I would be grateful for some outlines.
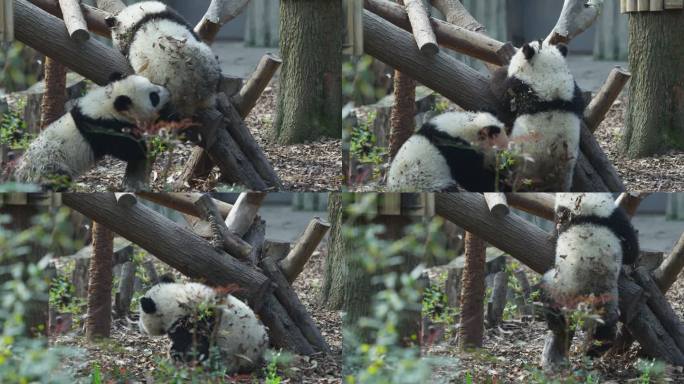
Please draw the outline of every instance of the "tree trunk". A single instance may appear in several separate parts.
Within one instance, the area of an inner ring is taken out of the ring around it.
[[[341,137],[341,77],[343,28],[342,3],[338,0],[282,0],[280,6],[281,21],[280,34],[289,38],[280,40],[280,50],[283,60],[277,106],[277,115],[273,130],[274,139],[280,144],[292,144],[315,140],[323,136],[334,137]]]
[[[344,291],[342,287],[349,271],[346,265],[348,256],[350,252],[350,243],[345,239],[343,231],[343,205],[344,193],[333,193],[329,195],[328,210],[328,215],[331,226],[328,243],[328,251],[325,264],[324,280],[321,292],[321,304],[331,310],[338,310],[342,308],[344,300]]]
[[[630,158],[644,157],[672,149],[684,149],[684,63],[681,59],[684,55],[684,41],[681,37],[684,33],[684,13],[677,11],[629,13],[629,60],[632,79],[626,122],[626,130],[622,141],[623,148]]]
[[[65,111],[65,104],[67,99],[66,92],[67,71],[65,66],[58,62],[46,56],[45,67],[45,92],[43,96],[41,108],[41,129],[46,127],[63,115]]]
[[[98,338],[108,338],[110,335],[111,323],[113,271],[112,273],[113,241],[114,235],[112,231],[97,222],[93,222],[93,256],[91,260],[89,274],[90,277],[88,289],[86,331],[86,336],[88,340],[94,340]]]
[[[463,350],[482,347],[484,328],[484,309],[485,285],[486,246],[483,240],[477,237],[470,232],[466,232],[465,247],[465,263],[462,278],[461,303],[461,325],[459,329],[459,347]]]

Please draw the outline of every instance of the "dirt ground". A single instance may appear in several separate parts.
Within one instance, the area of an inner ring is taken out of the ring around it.
[[[51,345],[74,347],[85,350],[83,359],[72,359],[64,363],[81,377],[88,377],[95,362],[99,364],[103,372],[124,372],[128,380],[122,382],[132,382],[153,383],[152,371],[158,368],[155,359],[166,356],[171,342],[165,337],[150,337],[141,333],[136,322],[137,314],[131,314],[128,319],[118,320],[114,322],[110,341],[96,344],[87,343],[82,333],[77,330],[69,334],[51,338]],[[294,288],[299,297],[311,314],[332,349],[330,355],[297,356],[285,367],[280,368],[278,372],[283,379],[283,383],[341,383],[341,356],[342,344],[341,321],[338,312],[326,310],[317,306],[318,293],[322,284],[325,250],[322,246],[320,251],[315,252],[302,273],[294,283]],[[243,375],[226,378],[226,382],[254,383],[263,380],[265,374],[261,370],[251,375]]]
[[[341,185],[341,140],[325,138],[313,143],[284,146],[269,141],[268,136],[272,125],[275,119],[277,86],[267,88],[246,120],[246,124],[284,184],[284,189],[288,191],[332,191],[339,190]],[[97,166],[76,181],[73,190],[83,192],[99,192],[119,190],[125,169],[125,164],[119,160],[108,157],[99,162]],[[180,144],[170,153],[162,155],[155,163],[151,179],[153,191],[170,191],[174,183],[179,176],[192,151],[192,145]],[[230,189],[231,186],[222,185],[219,181],[219,173],[217,167],[206,181],[196,182],[180,190],[173,187],[173,191],[209,191]]]
[[[519,317],[514,317],[495,329],[485,329],[483,350],[475,354],[466,354],[458,351],[456,339],[450,339],[423,347],[423,355],[436,359],[433,377],[435,383],[464,383],[468,374],[474,383],[538,383],[541,376],[540,358],[544,343],[544,336],[547,330],[546,322],[536,320],[523,320]],[[563,373],[560,383],[642,383],[642,372],[638,367],[639,349],[636,342],[627,353],[621,356],[608,356],[593,362],[583,358],[578,350],[581,334],[574,341],[571,354],[572,371]],[[684,317],[684,274],[682,274],[666,296],[680,318]],[[684,382],[684,373],[681,368],[665,367],[662,380],[649,382],[680,383]],[[591,373],[594,381],[589,381],[586,376]],[[575,381],[570,380],[567,375],[575,375]]]

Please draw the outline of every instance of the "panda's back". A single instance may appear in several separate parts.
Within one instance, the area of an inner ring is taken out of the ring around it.
[[[431,143],[429,139],[422,135],[416,134],[408,139],[400,149],[392,162],[388,175],[388,190],[393,191],[438,191],[445,190],[454,186],[455,182],[451,176],[449,165],[436,146]]]
[[[555,270],[552,275],[545,278],[552,280],[553,290],[560,295],[570,296],[609,293],[616,289],[616,283],[622,263],[622,252],[620,240],[609,227],[585,223],[581,224],[571,225],[558,236],[556,248]]]

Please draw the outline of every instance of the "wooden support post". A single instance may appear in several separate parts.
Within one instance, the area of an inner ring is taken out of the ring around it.
[[[585,121],[590,132],[595,132],[618,96],[631,77],[630,73],[618,66],[613,69],[599,91],[586,108],[584,115]]]
[[[677,277],[684,267],[684,232],[670,254],[663,262],[653,273],[655,279],[658,285],[663,292],[667,291],[677,279]]]
[[[260,207],[267,195],[266,193],[252,192],[245,192],[240,194],[235,204],[225,220],[225,225],[229,231],[239,237],[243,237],[248,231],[252,225]]]
[[[330,227],[329,223],[319,218],[314,218],[309,224],[304,233],[285,259],[280,262],[280,267],[291,284],[301,272],[304,266],[320,243]]]
[[[580,153],[581,157],[585,157],[588,163],[598,174],[600,179],[605,185],[610,192],[621,192],[627,190],[612,163],[607,157],[586,124],[582,123],[580,129]],[[587,192],[597,192],[600,190],[584,190]]]
[[[130,306],[134,292],[134,281],[136,268],[134,262],[128,261],[121,266],[121,272],[118,289],[115,296],[115,311],[119,318],[123,318],[127,316],[130,310]]]
[[[555,215],[554,211],[555,201],[554,195],[545,193],[508,193],[505,195],[510,206],[550,221],[554,221]]]
[[[264,296],[271,290],[270,282],[263,274],[251,267],[247,266],[227,253],[215,250],[210,244],[164,216],[141,204],[125,209],[119,208],[113,193],[64,193],[61,198],[64,204],[89,218],[106,226],[118,234],[126,238],[189,277],[203,281],[214,286],[223,286],[236,283],[240,288],[236,296],[250,303],[253,308],[259,308],[264,301]]]
[[[492,293],[487,304],[486,319],[488,328],[495,327],[499,325],[503,319],[503,315],[507,300],[508,284],[508,274],[504,271],[499,271],[494,275]]]
[[[405,7],[412,29],[413,34],[417,45],[419,49],[423,54],[430,55],[436,54],[439,50],[435,35],[432,29],[427,11],[422,0],[404,0]]]
[[[485,200],[492,215],[497,218],[501,218],[506,216],[510,212],[507,201],[505,193],[484,193]]]
[[[316,352],[290,317],[287,311],[279,301],[274,294],[269,294],[263,306],[258,312],[260,318],[269,329],[269,338],[272,346],[292,351],[298,354],[305,355],[312,355]]]
[[[111,38],[111,33],[105,22],[106,17],[110,14],[98,8],[84,4],[81,4],[81,8],[83,16],[87,25],[87,29],[101,36]],[[58,0],[29,0],[32,4],[53,15],[59,18],[63,17],[61,8]]]
[[[224,222],[218,209],[214,203],[212,198],[208,194],[204,194],[194,203],[198,210],[203,212],[203,218],[211,224],[212,231],[216,239],[219,244],[214,244],[221,247],[231,254],[240,259],[248,259],[253,247],[236,235],[228,230],[228,228]]]
[[[250,113],[259,98],[275,74],[282,64],[282,59],[271,54],[267,54],[262,57],[255,70],[245,84],[240,90],[238,94],[233,97],[233,102],[241,117],[244,118]]]
[[[78,43],[82,43],[90,38],[90,34],[88,31],[86,22],[80,6],[80,2],[76,0],[59,0],[59,3],[64,22],[72,40]]]
[[[287,311],[290,317],[300,330],[309,343],[319,351],[329,353],[330,349],[315,323],[295,292],[278,266],[275,260],[269,258],[261,259],[261,264],[267,276],[270,277],[277,287],[273,292],[282,305]]]
[[[436,36],[437,42],[441,45],[453,50],[495,65],[503,65],[507,64],[510,58],[509,52],[515,50],[510,43],[503,43],[479,33],[434,18],[430,18],[431,26]],[[411,26],[406,11],[400,6],[389,1],[377,0],[364,0],[365,9],[385,19],[407,31],[411,31]]]

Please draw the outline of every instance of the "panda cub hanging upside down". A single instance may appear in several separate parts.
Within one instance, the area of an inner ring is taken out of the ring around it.
[[[435,117],[426,123],[402,145],[390,166],[387,185],[389,191],[404,192],[428,191],[432,192],[443,191],[457,191],[461,188],[472,192],[491,192],[500,190],[496,184],[496,151],[507,147],[507,136],[502,123],[489,113],[463,112],[449,112]]]
[[[230,373],[247,372],[256,368],[260,363],[269,344],[266,328],[247,305],[231,295],[220,295],[215,289],[199,283],[175,283],[171,277],[163,277],[160,283],[150,288],[140,300],[140,313],[139,326],[144,333],[154,336],[167,335],[172,342],[169,355],[176,360],[187,362],[206,360],[211,352],[218,351],[224,368]]]
[[[588,354],[596,357],[609,348],[615,337],[617,322],[619,318],[618,299],[618,278],[623,264],[633,264],[637,260],[639,251],[638,238],[627,214],[622,208],[616,205],[610,193],[560,193],[556,196],[555,211],[558,235],[556,245],[555,266],[544,275],[542,282],[542,298],[546,305],[546,316],[550,331],[546,340],[542,357],[542,366],[548,370],[554,370],[566,362],[569,349],[574,334],[565,312],[577,310],[583,304],[600,316],[601,321],[594,330],[593,340],[599,343],[589,349]]]
[[[31,143],[14,171],[14,177],[21,182],[35,183],[47,186],[55,185],[55,179],[65,177],[72,181],[94,166],[97,161],[107,154],[127,162],[131,166],[147,160],[147,151],[145,142],[137,133],[138,125],[155,122],[169,102],[170,95],[166,88],[152,83],[145,77],[132,75],[122,79],[120,74],[114,74],[111,79],[111,83],[103,87],[96,88],[77,100],[69,112],[51,124]]]

